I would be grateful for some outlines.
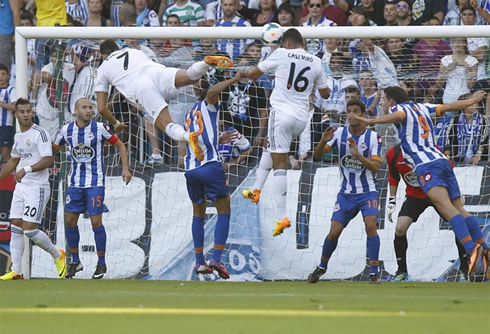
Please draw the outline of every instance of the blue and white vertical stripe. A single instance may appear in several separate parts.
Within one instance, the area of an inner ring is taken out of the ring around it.
[[[218,50],[225,52],[233,59],[234,59],[238,56],[244,52],[247,45],[253,42],[253,40],[247,39],[221,39],[216,41],[215,45]],[[215,27],[249,27],[251,26],[249,22],[239,16],[235,16],[231,21],[226,21],[222,20],[215,24]]]
[[[83,23],[88,18],[89,14],[87,0],[79,0],[79,2],[72,4],[69,3],[69,1],[66,1],[66,10],[69,15],[73,17],[73,19],[79,21]]]
[[[377,191],[377,183],[376,174],[367,168],[356,158],[351,155],[347,138],[352,137],[357,143],[358,151],[366,158],[370,160],[374,157],[381,159],[381,152],[382,146],[380,138],[377,133],[367,128],[361,135],[357,136],[353,135],[349,132],[348,127],[342,127],[337,129],[332,140],[327,144],[331,147],[337,145],[339,156],[341,175],[341,193],[350,194],[359,194]]]
[[[431,115],[437,112],[441,105],[429,104],[415,104],[410,102],[393,105],[390,109],[390,113],[399,112],[403,112],[405,116],[405,120],[400,123],[395,123],[403,152],[407,155],[407,159],[415,168],[419,165],[427,163],[439,159],[446,159],[445,155],[436,147],[434,136],[434,127],[431,119]]]
[[[6,104],[10,104],[14,102],[16,98],[15,95],[15,88],[11,86],[9,86],[5,88],[0,88],[0,101],[6,103]],[[13,112],[9,110],[6,108],[2,107],[1,109],[0,107],[0,126],[13,126]]]
[[[219,136],[218,132],[219,114],[219,103],[212,105],[208,104],[206,100],[198,100],[190,111],[186,114],[186,131],[191,132],[200,132],[199,142],[204,154],[204,161],[199,161],[194,154],[189,144],[187,146],[187,151],[185,159],[185,170],[192,170],[201,166],[211,161],[221,161],[218,151],[218,142]]]
[[[105,173],[103,157],[104,149],[104,142],[110,139],[113,135],[104,124],[92,121],[85,127],[78,127],[75,121],[64,126],[60,132],[55,142],[56,145],[62,145],[68,143],[72,158],[72,166],[69,178],[70,182],[69,187],[86,188],[104,186],[105,182]],[[79,155],[81,150],[85,152],[90,152],[90,154]]]

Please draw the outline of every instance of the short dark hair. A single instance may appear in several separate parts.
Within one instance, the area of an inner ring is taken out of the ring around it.
[[[26,99],[21,97],[22,98],[18,98],[15,103],[15,110],[17,110],[17,106],[22,105],[31,105],[30,101]]]
[[[180,25],[181,21],[179,16],[175,14],[172,14],[170,15],[165,19],[168,21],[168,19],[173,18],[177,18],[177,19]]]
[[[364,16],[365,20],[364,26],[370,26],[370,22],[369,15],[368,11],[363,7],[361,6],[356,6],[358,7],[353,7],[351,10],[352,13],[355,13]]]
[[[401,103],[409,101],[409,97],[407,92],[402,88],[398,86],[391,86],[384,89],[384,93],[385,97],[389,99],[393,99],[396,103]]]
[[[119,48],[115,41],[113,40],[104,40],[100,45],[100,53],[105,55],[109,55],[113,52],[119,50]]]
[[[461,10],[460,9],[460,14],[462,17],[463,12],[467,10],[471,10],[476,17],[476,11],[472,6],[468,4],[468,5],[463,6]]]
[[[303,45],[303,38],[300,32],[295,28],[291,28],[287,30],[286,30],[283,35],[282,38],[282,43],[286,42],[284,41],[289,41],[296,45]]]
[[[361,113],[363,113],[364,114],[366,110],[365,105],[360,99],[354,98],[348,101],[346,108],[353,105],[357,106],[361,109]]]
[[[7,72],[9,75],[10,73],[10,69],[5,65],[6,64],[0,63],[0,71],[3,70]]]
[[[23,20],[29,20],[33,25],[33,16],[30,12],[26,11],[23,11],[21,14],[20,19]]]

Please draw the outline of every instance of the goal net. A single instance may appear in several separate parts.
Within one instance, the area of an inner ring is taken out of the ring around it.
[[[390,36],[390,30],[348,30],[334,28],[338,35],[316,30],[303,30],[308,51],[321,58],[330,83],[330,98],[311,97],[312,119],[306,130],[292,145],[289,158],[287,210],[293,226],[278,237],[271,237],[275,221],[272,199],[272,172],[264,186],[259,205],[242,198],[242,191],[252,186],[266,136],[270,93],[274,86],[274,77],[265,75],[255,82],[246,80],[230,87],[221,97],[222,132],[239,131],[241,140],[220,145],[231,194],[232,213],[230,231],[223,258],[233,281],[304,280],[318,263],[340,186],[338,152],[327,153],[319,164],[312,161],[312,151],[327,125],[342,126],[346,123],[345,104],[351,98],[362,98],[371,116],[385,114],[382,105],[383,87],[398,85],[406,88],[411,99],[417,102],[450,103],[479,88],[488,90],[490,74],[489,32],[472,33],[471,38],[454,38],[465,34],[461,27],[445,27],[444,38],[430,35],[427,29],[407,29],[403,36],[398,29]],[[117,279],[214,280],[215,276],[204,277],[193,273],[194,257],[191,232],[192,206],[187,194],[183,165],[185,146],[153,128],[143,117],[144,111],[132,105],[117,90],[111,90],[110,107],[115,116],[130,127],[118,137],[127,145],[133,179],[129,185],[123,186],[119,156],[113,147],[106,145],[104,153],[107,171],[105,204],[110,210],[102,216],[107,234],[107,278]],[[270,47],[262,45],[257,39],[260,29],[230,29],[218,34],[207,28],[166,32],[156,29],[123,28],[87,37],[76,30],[50,29],[45,33],[19,29],[17,35],[35,39],[36,48],[27,50],[30,58],[46,57],[50,62],[40,70],[52,74],[51,82],[40,82],[35,70],[17,62],[17,73],[29,73],[29,98],[34,102],[41,125],[54,137],[62,125],[73,120],[74,103],[81,97],[87,97],[95,103],[94,86],[99,63],[98,40],[88,38],[118,37],[120,45],[141,49],[156,62],[172,67],[185,68],[214,51],[215,43],[245,45],[230,71],[215,70],[208,78],[227,77],[235,71],[249,69],[270,53]],[[434,121],[438,144],[452,159],[467,209],[476,216],[488,243],[490,226],[490,173],[488,153],[488,119],[490,104],[487,98],[472,115],[454,112]],[[448,224],[429,207],[408,230],[408,271],[413,280],[455,281],[458,277],[459,261],[454,235]],[[368,272],[364,223],[359,213],[343,232],[324,278],[338,280],[366,280]],[[383,165],[378,175],[380,212],[377,229],[381,240],[380,260],[384,279],[389,279],[397,269],[393,242],[396,223],[387,222],[388,175],[385,152],[398,142],[394,126],[377,126],[376,130],[383,139]],[[48,233],[59,248],[67,248],[64,229],[64,197],[71,163],[69,152],[63,150],[56,158],[56,164],[51,170],[51,195],[41,229]],[[94,239],[89,217],[82,215],[78,224],[80,231],[80,258],[85,268],[75,278],[90,278],[97,259]],[[29,262],[32,278],[56,278],[57,274],[51,257],[33,245]],[[183,124],[186,111],[191,109],[196,100],[191,87],[184,87],[178,94],[168,97],[169,109],[174,121]],[[217,211],[208,203],[205,228],[205,258],[211,258]],[[405,197],[405,183],[399,182],[395,220]],[[189,37],[200,41],[200,49],[190,42]],[[229,38],[242,38],[241,44]],[[209,40],[214,35],[224,39]]]

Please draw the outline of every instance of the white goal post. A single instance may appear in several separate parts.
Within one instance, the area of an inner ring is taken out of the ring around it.
[[[78,29],[74,27],[16,27],[15,34],[16,91],[18,97],[27,98],[29,94],[28,89],[29,82],[28,67],[27,39],[55,39],[59,40],[70,39],[94,40],[115,39],[189,39],[193,40],[208,39],[259,39],[263,27],[126,27],[85,27]],[[490,27],[486,26],[412,26],[404,27],[382,26],[378,27],[293,27],[299,30],[305,39],[316,38],[357,39],[420,38],[490,38]],[[24,255],[23,267],[25,277],[29,278],[29,260],[29,250]],[[327,212],[325,204],[325,211],[318,215],[327,222],[330,218],[331,211]],[[317,260],[320,254],[315,250],[314,254],[305,253],[305,257],[310,256]],[[333,179],[336,175],[319,174],[329,176]],[[262,238],[259,228],[258,238]],[[455,246],[450,239],[451,247]],[[164,182],[159,179],[160,185]],[[290,27],[282,27],[286,30]],[[270,279],[267,275],[264,279]],[[294,275],[292,279],[298,279]],[[287,244],[284,248],[291,246]],[[182,187],[181,182],[178,187]]]

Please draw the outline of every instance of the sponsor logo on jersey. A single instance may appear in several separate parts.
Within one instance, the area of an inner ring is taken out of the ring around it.
[[[350,172],[358,173],[363,171],[365,167],[360,160],[350,155],[347,155],[341,158],[341,166]]]
[[[414,187],[419,187],[419,185],[416,173],[412,171],[410,172],[409,172],[404,175],[404,179],[407,183],[408,184]]]
[[[91,161],[94,158],[95,154],[95,150],[91,147],[84,144],[79,144],[73,148],[72,151],[72,156],[76,162],[83,163]]]

